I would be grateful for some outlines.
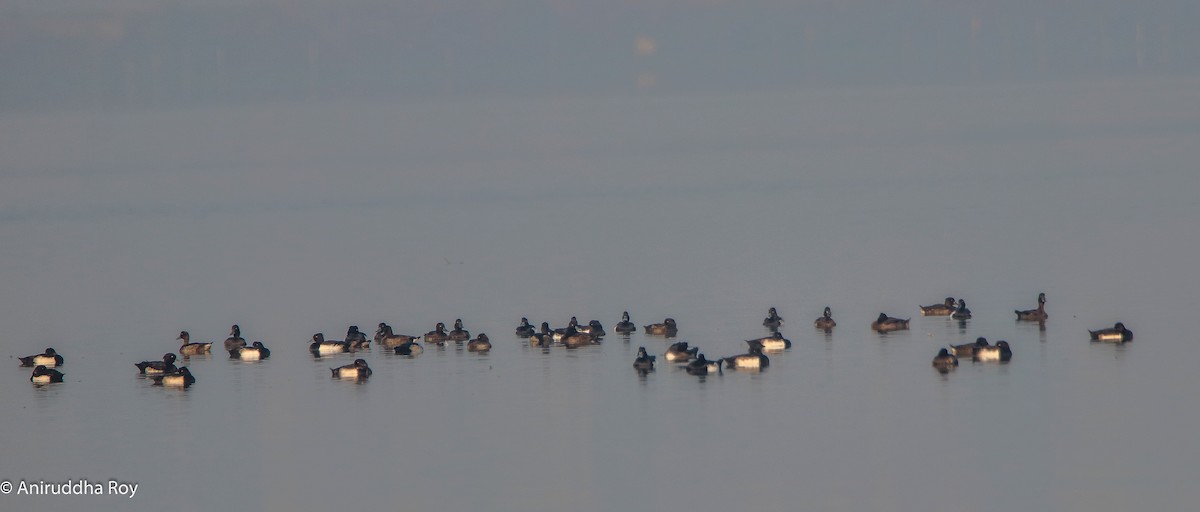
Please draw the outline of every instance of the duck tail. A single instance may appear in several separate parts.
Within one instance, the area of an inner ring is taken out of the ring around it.
[[[22,366],[31,366],[33,365],[33,361],[35,356],[28,356],[26,357],[20,357],[19,359],[21,363]]]
[[[228,351],[230,358],[236,358],[240,357],[240,350],[238,349],[231,349]]]
[[[338,375],[338,369],[336,368],[330,368],[331,373],[333,377],[337,377]]]
[[[139,370],[139,372],[144,374],[149,364],[145,362],[141,362],[143,363],[135,363],[135,365]]]

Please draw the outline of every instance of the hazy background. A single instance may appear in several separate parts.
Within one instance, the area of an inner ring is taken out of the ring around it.
[[[1200,38],[1196,2],[1180,0],[1057,2],[984,0],[812,1],[749,0],[740,2],[664,0],[637,1],[417,0],[172,1],[168,0],[75,1],[5,0],[0,5],[0,104],[2,110],[233,104],[262,101],[310,101],[342,98],[619,93],[635,91],[734,91],[841,85],[976,83],[1112,76],[1189,75],[1200,71]]]

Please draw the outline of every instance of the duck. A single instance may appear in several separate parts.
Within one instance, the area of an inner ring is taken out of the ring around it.
[[[543,322],[539,333],[535,333],[528,338],[532,346],[547,347],[551,346],[554,340],[553,333],[549,326],[548,322]]]
[[[1132,340],[1133,336],[1132,331],[1128,330],[1122,322],[1116,322],[1114,327],[1093,331],[1089,330],[1091,340],[1095,341],[1118,342],[1122,343]]]
[[[575,348],[593,345],[598,345],[599,341],[596,336],[591,334],[578,332],[574,327],[568,327],[567,331],[562,337],[562,343],[568,348]]]
[[[391,327],[385,322],[380,322],[377,327],[377,329],[373,337],[373,342],[377,344],[377,345],[381,345],[387,329]]]
[[[714,361],[710,361],[706,359],[704,354],[698,354],[695,359],[688,363],[685,367],[686,372],[691,375],[703,376],[715,371],[721,373],[720,360]]]
[[[186,388],[195,383],[197,381],[186,366],[180,367],[174,372],[150,376],[153,381],[153,385],[169,387],[177,387]]]
[[[335,368],[330,368],[333,377],[342,379],[355,378],[362,379],[370,376],[373,372],[369,367],[367,363],[364,359],[356,359],[353,363]]]
[[[763,321],[763,326],[773,331],[777,331],[783,324],[784,320],[778,314],[775,307],[769,307],[768,316]]]
[[[394,352],[396,355],[411,356],[416,356],[423,353],[423,347],[419,344],[414,339],[394,347]]]
[[[526,317],[521,317],[521,324],[516,328],[515,333],[518,337],[524,338],[528,338],[537,332],[536,331],[535,326],[531,325]]]
[[[909,328],[909,323],[910,319],[900,319],[888,316],[884,313],[881,312],[876,320],[871,324],[871,328],[876,331],[882,333],[899,330],[905,330]]]
[[[250,361],[266,359],[270,357],[270,350],[266,348],[261,341],[255,341],[252,345],[229,351],[230,357],[240,359],[246,361]]]
[[[230,335],[224,342],[225,351],[229,351],[247,346],[246,340],[240,336],[240,327],[236,324],[231,327]]]
[[[972,318],[971,312],[966,306],[964,299],[959,299],[957,307],[951,316],[953,319],[960,320],[964,320]]]
[[[366,337],[364,332],[363,334],[357,325],[349,325],[345,341],[349,344],[350,352],[355,352],[361,350],[369,349],[369,343],[372,341]]]
[[[645,325],[644,329],[647,334],[654,335],[660,335],[668,337],[674,337],[677,333],[677,326],[676,321],[672,318],[665,318],[664,322],[655,324]]]
[[[59,383],[63,382],[64,374],[55,369],[48,368],[47,365],[37,365],[31,374],[30,381],[36,384]]]
[[[665,352],[664,356],[667,361],[687,361],[696,357],[697,357],[699,347],[690,347],[687,341],[682,341],[671,344]]]
[[[953,345],[949,347],[949,353],[958,357],[972,357],[977,349],[989,346],[989,342],[983,337],[978,337],[976,341],[973,343],[958,345]]]
[[[769,366],[769,359],[758,347],[751,347],[748,353],[721,359],[729,369],[763,369]]]
[[[636,325],[631,320],[628,311],[624,311],[622,315],[621,321],[617,323],[614,329],[618,334],[629,334],[636,331]]]
[[[745,340],[748,345],[753,348],[756,347],[765,351],[779,351],[790,348],[792,345],[791,341],[785,338],[777,331],[770,336],[749,340]]]
[[[471,340],[467,343],[467,350],[470,352],[486,352],[491,350],[492,346],[488,337],[485,333],[480,333],[475,339]]]
[[[956,308],[956,300],[952,297],[945,297],[943,304],[936,304],[928,306],[919,306],[920,312],[922,316],[947,316],[953,314]]]
[[[580,333],[590,334],[591,335],[598,338],[607,335],[601,323],[597,320],[590,320],[587,325],[576,325],[576,331]]]
[[[471,337],[469,331],[465,330],[461,319],[456,319],[454,325],[454,329],[449,332],[448,339],[457,343],[468,341]]]
[[[949,353],[948,348],[941,348],[938,353],[932,361],[932,366],[942,373],[946,373],[951,369],[958,366],[959,363],[957,357]]]
[[[831,309],[828,307],[824,307],[823,315],[814,321],[814,326],[819,329],[830,330],[837,325],[831,316]]]
[[[379,345],[386,348],[392,348],[418,340],[420,336],[398,335],[393,332],[393,328],[385,323],[381,323],[379,329],[374,338],[375,342]]]
[[[54,348],[46,348],[44,353],[25,357],[20,357],[21,366],[29,367],[30,366],[37,366],[54,367],[61,366],[65,363],[63,357],[56,352]]]
[[[657,356],[649,355],[644,347],[639,347],[638,354],[633,364],[633,367],[639,370],[646,371],[653,370],[656,357]]]
[[[183,342],[179,349],[180,354],[185,356],[194,355],[203,355],[201,354],[211,353],[213,342],[203,343],[198,342],[194,343],[190,342],[190,334],[186,331],[181,331],[177,339]]]
[[[563,338],[569,329],[570,330],[577,332],[576,328],[579,324],[576,316],[572,316],[567,326],[567,327],[553,329],[552,337],[555,342],[562,342]]]
[[[439,321],[436,325],[435,330],[427,332],[424,336],[424,340],[427,344],[434,343],[442,346],[448,340],[449,336],[445,330],[445,324]]]
[[[340,353],[350,352],[350,342],[331,340],[325,340],[323,333],[317,333],[312,336],[312,342],[308,349],[316,356]]]
[[[1006,362],[1010,360],[1012,356],[1011,349],[1007,341],[1001,340],[991,346],[977,347],[973,354],[974,361],[995,361]]]
[[[141,374],[159,374],[175,372],[176,370],[175,362],[178,357],[173,353],[165,353],[161,361],[145,361],[135,364]]]
[[[1039,293],[1038,300],[1038,306],[1036,309],[1028,310],[1014,310],[1018,321],[1027,321],[1042,322],[1049,318],[1045,310],[1045,306],[1046,298],[1045,293]]]

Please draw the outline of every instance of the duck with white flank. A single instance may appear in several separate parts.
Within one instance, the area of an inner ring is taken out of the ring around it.
[[[55,369],[49,368],[45,365],[37,365],[34,369],[29,380],[35,384],[39,384],[59,383],[63,382],[64,374]]]
[[[1011,349],[1007,341],[1001,340],[994,345],[976,348],[973,354],[973,360],[977,361],[986,362],[992,361],[1007,362],[1011,359],[1012,355]]]
[[[1123,343],[1132,340],[1133,336],[1132,331],[1126,328],[1122,322],[1116,322],[1114,327],[1093,331],[1089,330],[1089,334],[1092,341],[1097,341]]]
[[[688,341],[680,341],[670,345],[666,351],[664,356],[667,361],[687,361],[697,357],[699,347],[689,347]]]
[[[174,372],[155,375],[150,377],[153,381],[153,385],[160,386],[171,387],[188,388],[197,381],[185,365]]]
[[[318,356],[350,352],[350,342],[334,340],[325,340],[323,333],[317,333],[312,336],[312,342],[309,346],[309,350],[314,356]]]
[[[727,368],[732,369],[754,369],[761,370],[769,366],[769,358],[764,354],[760,348],[752,346],[747,354],[742,354],[721,359],[725,362]]]
[[[689,362],[685,367],[686,372],[691,375],[703,376],[712,373],[722,373],[720,360],[712,361],[706,359],[704,354],[698,354],[695,359]]]
[[[65,363],[63,357],[56,352],[54,348],[46,348],[44,353],[25,357],[20,357],[21,366],[41,366],[52,367],[61,366]]]
[[[230,357],[246,361],[255,361],[269,358],[271,353],[264,345],[261,341],[255,341],[251,346],[243,347],[229,351]]]
[[[749,340],[745,340],[748,345],[752,348],[757,347],[767,352],[776,351],[781,351],[792,347],[791,341],[785,338],[777,331],[770,336]]]
[[[346,379],[364,379],[370,376],[373,372],[369,367],[367,363],[364,359],[356,359],[353,363],[335,368],[330,368],[333,378]]]

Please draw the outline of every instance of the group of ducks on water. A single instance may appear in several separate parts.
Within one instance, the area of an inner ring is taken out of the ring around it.
[[[424,351],[418,340],[444,347],[445,343],[466,344],[468,352],[488,352],[493,346],[485,333],[472,337],[457,318],[453,329],[447,332],[444,323],[437,323],[435,329],[420,336],[395,334],[391,326],[381,321],[373,339],[369,339],[355,326],[350,326],[344,340],[326,340],[322,332],[314,334],[308,350],[316,357],[341,353],[352,353],[368,349],[372,342],[381,347],[392,349],[396,355],[415,357]],[[764,353],[789,349],[792,343],[779,333],[783,320],[772,306],[762,324],[773,333],[769,336],[745,341],[749,346],[748,353],[711,360],[684,341],[672,343],[664,354],[665,360],[684,364],[688,374],[703,375],[728,369],[764,369],[771,363]],[[527,338],[532,346],[543,347],[560,346],[576,348],[598,344],[606,333],[601,323],[594,319],[583,325],[573,316],[567,327],[552,330],[546,321],[537,330],[524,316],[514,333],[521,338]],[[974,342],[940,349],[932,364],[939,371],[944,373],[957,366],[961,357],[983,362],[993,361],[1006,362],[1012,358],[1011,346],[1004,339],[991,344],[982,336]],[[154,385],[187,388],[196,381],[187,366],[175,366],[177,355],[168,352],[161,360],[145,361],[135,364],[140,373],[150,378]],[[65,375],[56,369],[64,364],[64,358],[52,348],[47,348],[44,353],[20,358],[21,366],[34,366],[30,381],[36,384],[61,383]],[[267,359],[271,353],[260,340],[247,345],[238,325],[233,325],[223,347],[232,359],[251,361]],[[960,320],[972,318],[964,300],[947,297],[942,304],[918,307],[922,316],[947,316]],[[1113,327],[1089,332],[1091,341],[1124,343],[1133,340],[1132,331],[1118,321]],[[330,369],[333,378],[364,379],[373,373],[365,359],[357,359],[350,364]],[[178,351],[184,357],[211,354],[213,343],[192,343],[188,331],[181,331],[177,339],[183,342]],[[909,319],[897,319],[881,313],[870,327],[880,333],[908,329]],[[1018,321],[1045,323],[1048,318],[1045,308],[1046,296],[1041,292],[1036,309],[1015,311]],[[642,326],[645,334],[673,338],[679,333],[675,319],[667,318],[663,322]],[[644,347],[640,347],[633,366],[641,373],[653,370],[657,356],[649,354]],[[615,333],[626,336],[638,330],[626,310],[614,328]],[[814,321],[814,326],[828,333],[837,325],[827,306],[822,315]]]
[[[983,337],[978,337],[974,343],[955,345],[940,349],[931,364],[942,374],[959,365],[959,358],[970,358],[974,361],[983,362],[995,361],[1006,362],[1012,358],[1012,350],[1007,341],[1001,340],[992,345]],[[919,306],[922,316],[948,316],[962,321],[971,318],[971,313],[963,299],[957,301],[952,297],[947,297],[943,303],[929,306]],[[1090,340],[1095,341],[1114,342],[1123,343],[1132,340],[1132,331],[1126,329],[1123,323],[1117,322],[1113,327],[1089,332]],[[1044,292],[1038,295],[1038,308],[1028,310],[1014,310],[1018,321],[1043,323],[1049,318],[1045,309],[1046,297]],[[889,317],[882,313],[872,327],[881,333],[908,328],[908,319],[902,320]]]

